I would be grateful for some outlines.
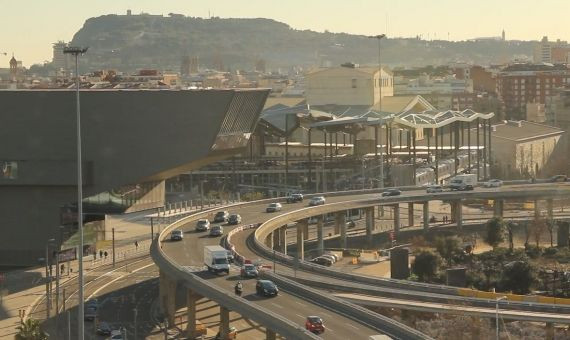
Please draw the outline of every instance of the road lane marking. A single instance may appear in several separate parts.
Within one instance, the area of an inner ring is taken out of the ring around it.
[[[271,304],[276,307],[279,308],[283,309],[283,306],[277,304],[272,302]]]
[[[306,306],[306,304],[296,301],[296,303],[302,306]]]
[[[304,319],[306,317],[302,316],[304,315],[296,314],[298,317],[299,315],[299,317]]]
[[[351,324],[346,324],[349,326],[357,330],[359,330],[359,328]]]

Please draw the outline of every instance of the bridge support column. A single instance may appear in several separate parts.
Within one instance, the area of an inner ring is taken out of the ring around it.
[[[230,320],[229,315],[229,311],[226,307],[220,306],[220,325],[219,330],[221,339],[228,339],[229,327]]]
[[[413,225],[414,227],[414,204],[415,203],[412,202],[408,203],[408,226],[412,227]]]
[[[274,245],[274,239],[272,234],[269,234],[265,240],[265,244],[268,248],[273,249]]]
[[[343,211],[339,212],[338,211],[335,215],[335,223],[334,234],[336,235],[340,234],[341,229],[343,224],[345,224],[345,212]]]
[[[547,199],[547,219],[550,221],[552,221],[554,217],[553,214],[553,199]]]
[[[554,340],[554,324],[550,322],[548,322],[546,323],[545,332],[545,339],[548,340]]]
[[[457,229],[460,230],[462,229],[462,222],[463,224],[462,215],[462,200],[456,200],[453,205],[455,206],[454,212],[455,220],[456,226],[457,224]]]
[[[481,331],[480,333],[481,327],[481,321],[479,317],[471,317],[471,339],[474,340],[479,340],[481,337]]]
[[[347,248],[347,237],[346,212],[341,215],[342,217],[342,222],[340,226],[340,247],[344,249]]]
[[[279,229],[272,231],[273,244],[273,248],[271,249],[278,251],[280,250],[280,234]]]
[[[175,310],[176,312],[175,304],[176,286],[176,282],[167,277],[165,273],[161,271],[159,275],[159,289],[160,299],[162,306],[163,313],[167,319],[169,328],[175,326]]]
[[[285,254],[286,256],[287,252],[287,226],[281,226],[283,227],[279,228],[280,248],[281,253]]]
[[[498,217],[503,218],[504,212],[504,200],[500,199],[496,199],[498,200],[494,200],[493,205],[494,203],[494,217]]]
[[[266,329],[266,340],[276,340],[276,335],[275,331],[274,331],[270,329]]]
[[[372,245],[373,236],[373,232],[375,228],[374,207],[368,207],[370,208],[366,208],[365,212],[366,222],[366,243],[368,247],[371,247]]]
[[[324,215],[321,215],[317,217],[317,251],[318,255],[322,255],[324,251],[324,230],[323,232],[324,224]]]
[[[304,240],[308,240],[309,238],[309,225],[308,220],[307,218],[305,225],[304,223],[303,232],[303,236]]]
[[[200,296],[192,291],[193,290],[188,289],[187,292],[187,337],[190,339],[195,339],[198,335],[196,331],[196,306],[197,302],[200,298]]]
[[[539,219],[540,217],[539,203],[538,200],[534,200],[534,217],[535,219]]]
[[[397,204],[393,206],[394,214],[394,231],[395,235],[398,235],[400,231],[400,208],[399,204]]]
[[[304,260],[304,230],[306,225],[308,225],[308,221],[306,219],[304,220],[298,221],[297,226],[296,232],[297,238],[297,246],[296,244],[297,253],[296,255],[299,260]]]
[[[423,203],[423,229],[427,234],[429,227],[429,201],[427,201]]]

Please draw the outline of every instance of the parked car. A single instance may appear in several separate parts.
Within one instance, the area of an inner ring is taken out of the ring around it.
[[[304,198],[302,194],[298,193],[293,193],[295,194],[291,194],[286,198],[287,203],[291,203],[302,202]]]
[[[487,188],[500,187],[503,185],[503,181],[499,179],[492,179],[488,181],[483,183],[483,187]]]
[[[313,206],[324,205],[326,201],[324,197],[322,196],[319,196],[311,198],[308,204],[309,206]]]
[[[311,260],[309,261],[311,262],[320,265],[330,267],[333,263],[330,259],[322,257],[318,257]]]
[[[114,340],[123,340],[125,339],[121,330],[113,330],[109,339]]]
[[[330,254],[324,254],[319,257],[322,257],[328,259],[333,263],[337,262],[336,261],[336,257]]]
[[[257,277],[259,273],[255,265],[251,264],[244,264],[240,271],[240,276],[248,278],[253,277],[253,278]]]
[[[566,175],[555,175],[548,179],[548,182],[564,182],[568,181],[568,179]]]
[[[277,296],[279,291],[277,287],[272,281],[266,280],[258,280],[256,284],[256,294],[263,296]]]
[[[210,223],[208,219],[200,219],[197,221],[196,228],[195,226],[196,231],[206,231],[210,229]]]
[[[230,215],[228,211],[220,211],[218,212],[217,212],[214,218],[214,222],[222,222],[224,223],[228,221]]]
[[[401,193],[401,191],[397,189],[388,189],[382,193],[382,197],[393,196],[399,196]]]
[[[282,205],[279,203],[271,203],[267,206],[266,211],[266,212],[271,213],[269,212],[274,212],[281,211],[282,209]]]
[[[330,252],[327,252],[322,255],[325,255],[332,256],[334,259],[336,263],[339,260],[339,256],[334,253]]]
[[[170,240],[173,241],[181,241],[183,238],[183,234],[182,230],[173,230],[170,235]]]
[[[429,193],[436,193],[443,192],[443,187],[439,185],[431,185],[427,187],[426,192]]]
[[[220,225],[214,225],[210,230],[209,235],[215,237],[224,235],[223,234],[223,227]]]
[[[325,327],[321,318],[317,316],[308,316],[305,323],[305,328],[311,332],[315,334],[319,334],[324,333],[325,329]]]
[[[346,222],[346,227],[349,228],[355,228],[356,226],[355,221],[351,220],[350,220]]]
[[[97,329],[96,331],[98,335],[108,336],[111,335],[112,330],[110,326],[107,322],[100,322],[97,327]]]
[[[238,214],[231,214],[228,219],[228,224],[232,225],[236,225],[240,223],[241,223],[242,219],[240,215]]]

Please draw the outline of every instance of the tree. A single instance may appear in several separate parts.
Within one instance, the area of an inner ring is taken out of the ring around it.
[[[507,233],[508,237],[509,247],[510,252],[512,252],[514,248],[514,241],[513,237],[514,233],[514,229],[515,229],[517,225],[513,222],[509,222],[507,223],[506,224]]]
[[[420,281],[426,282],[430,282],[436,275],[440,266],[441,262],[441,257],[437,254],[431,251],[423,250],[415,256],[414,262],[412,264],[412,272],[417,276]]]
[[[550,238],[550,246],[553,247],[553,236],[555,225],[553,220],[550,219],[546,221],[546,227],[548,230]]]
[[[435,246],[437,251],[443,259],[447,260],[447,266],[451,266],[453,256],[461,251],[461,243],[460,239],[455,236],[451,236],[449,237],[440,237],[436,238],[435,242]]]
[[[535,283],[536,279],[534,275],[534,271],[527,258],[522,260],[514,261],[507,264],[504,268],[501,279],[501,287],[505,290],[511,291],[516,294],[528,294],[532,285]]]
[[[533,222],[531,226],[531,233],[534,238],[536,245],[537,248],[539,248],[540,238],[541,240],[541,235],[546,231],[547,227],[545,219],[541,217],[537,217]]]
[[[45,340],[49,338],[46,333],[41,330],[40,321],[30,318],[25,321],[26,322],[21,322],[20,326],[17,327],[18,331],[16,335],[16,340]]]
[[[505,224],[503,220],[499,217],[495,217],[491,219],[486,223],[486,229],[485,242],[491,246],[495,249],[500,243],[504,241],[505,228]]]

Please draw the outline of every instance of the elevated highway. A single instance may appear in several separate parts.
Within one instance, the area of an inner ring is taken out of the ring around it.
[[[551,200],[555,198],[566,197],[570,194],[570,187],[566,185],[537,184],[533,185],[508,186],[498,189],[478,189],[472,192],[448,192],[428,195],[422,190],[412,190],[404,192],[401,196],[381,198],[376,191],[353,192],[328,194],[326,205],[308,208],[304,208],[302,204],[285,204],[282,213],[268,220],[268,215],[264,211],[267,204],[278,199],[259,201],[227,208],[242,215],[244,224],[264,222],[254,233],[255,237],[249,239],[255,251],[248,249],[244,241],[248,240],[238,233],[233,239],[238,251],[248,258],[254,258],[260,255],[270,260],[274,254],[281,265],[277,267],[279,272],[286,270],[284,265],[292,266],[295,261],[293,257],[286,255],[287,243],[279,241],[285,238],[287,225],[297,221],[297,240],[303,245],[305,230],[309,228],[307,221],[309,217],[332,213],[338,214],[333,231],[343,234],[340,239],[346,239],[346,230],[342,213],[348,209],[364,209],[367,215],[366,233],[367,239],[371,241],[376,231],[372,214],[376,205],[391,206],[394,210],[394,228],[396,233],[400,232],[400,214],[396,213],[400,203],[422,202],[424,206],[423,226],[427,231],[430,227],[426,217],[429,212],[429,201],[437,200],[450,203],[454,209],[454,218],[458,227],[462,227],[462,214],[461,203],[463,199],[493,199],[495,203],[495,214],[500,216],[502,212],[502,205],[505,199],[524,198],[538,200]],[[202,248],[204,244],[216,244],[218,240],[208,238],[193,232],[193,222],[200,217],[213,216],[214,211],[192,216],[176,223],[160,235],[162,257],[167,258],[171,265],[190,266],[196,270],[195,266],[201,266]],[[381,279],[357,275],[359,283],[374,285],[378,284],[406,291],[425,291],[462,298],[457,288],[434,285],[428,285],[388,279]],[[278,301],[246,301],[255,303],[273,313],[299,323],[302,313],[293,313],[299,305],[308,303],[291,295],[285,295]],[[354,279],[355,275],[313,265],[302,261],[302,245],[295,255],[300,257],[299,266],[303,271],[298,274],[316,278],[323,275],[340,279]],[[233,286],[232,278],[211,277],[200,272],[197,277],[215,283],[216,287],[227,290]],[[173,243],[164,241],[167,231],[182,227],[186,234],[183,242]],[[331,318],[325,317],[325,322],[336,325],[354,325],[354,321],[333,313]],[[320,220],[317,224],[317,243],[321,249],[324,223]],[[332,313],[316,308],[314,301],[307,310],[322,315],[329,315]],[[548,202],[547,216],[552,216],[552,203]],[[364,333],[375,333],[373,329],[364,327]],[[338,336],[346,336],[342,331],[338,331]],[[531,310],[523,313],[535,313],[531,306]],[[246,283],[246,291],[252,288]],[[412,303],[413,299],[406,299],[407,303]],[[541,317],[535,321],[547,320]],[[566,322],[558,318],[556,322]],[[273,334],[268,331],[268,339]],[[285,323],[290,321],[280,320]],[[434,307],[433,311],[439,310]]]

